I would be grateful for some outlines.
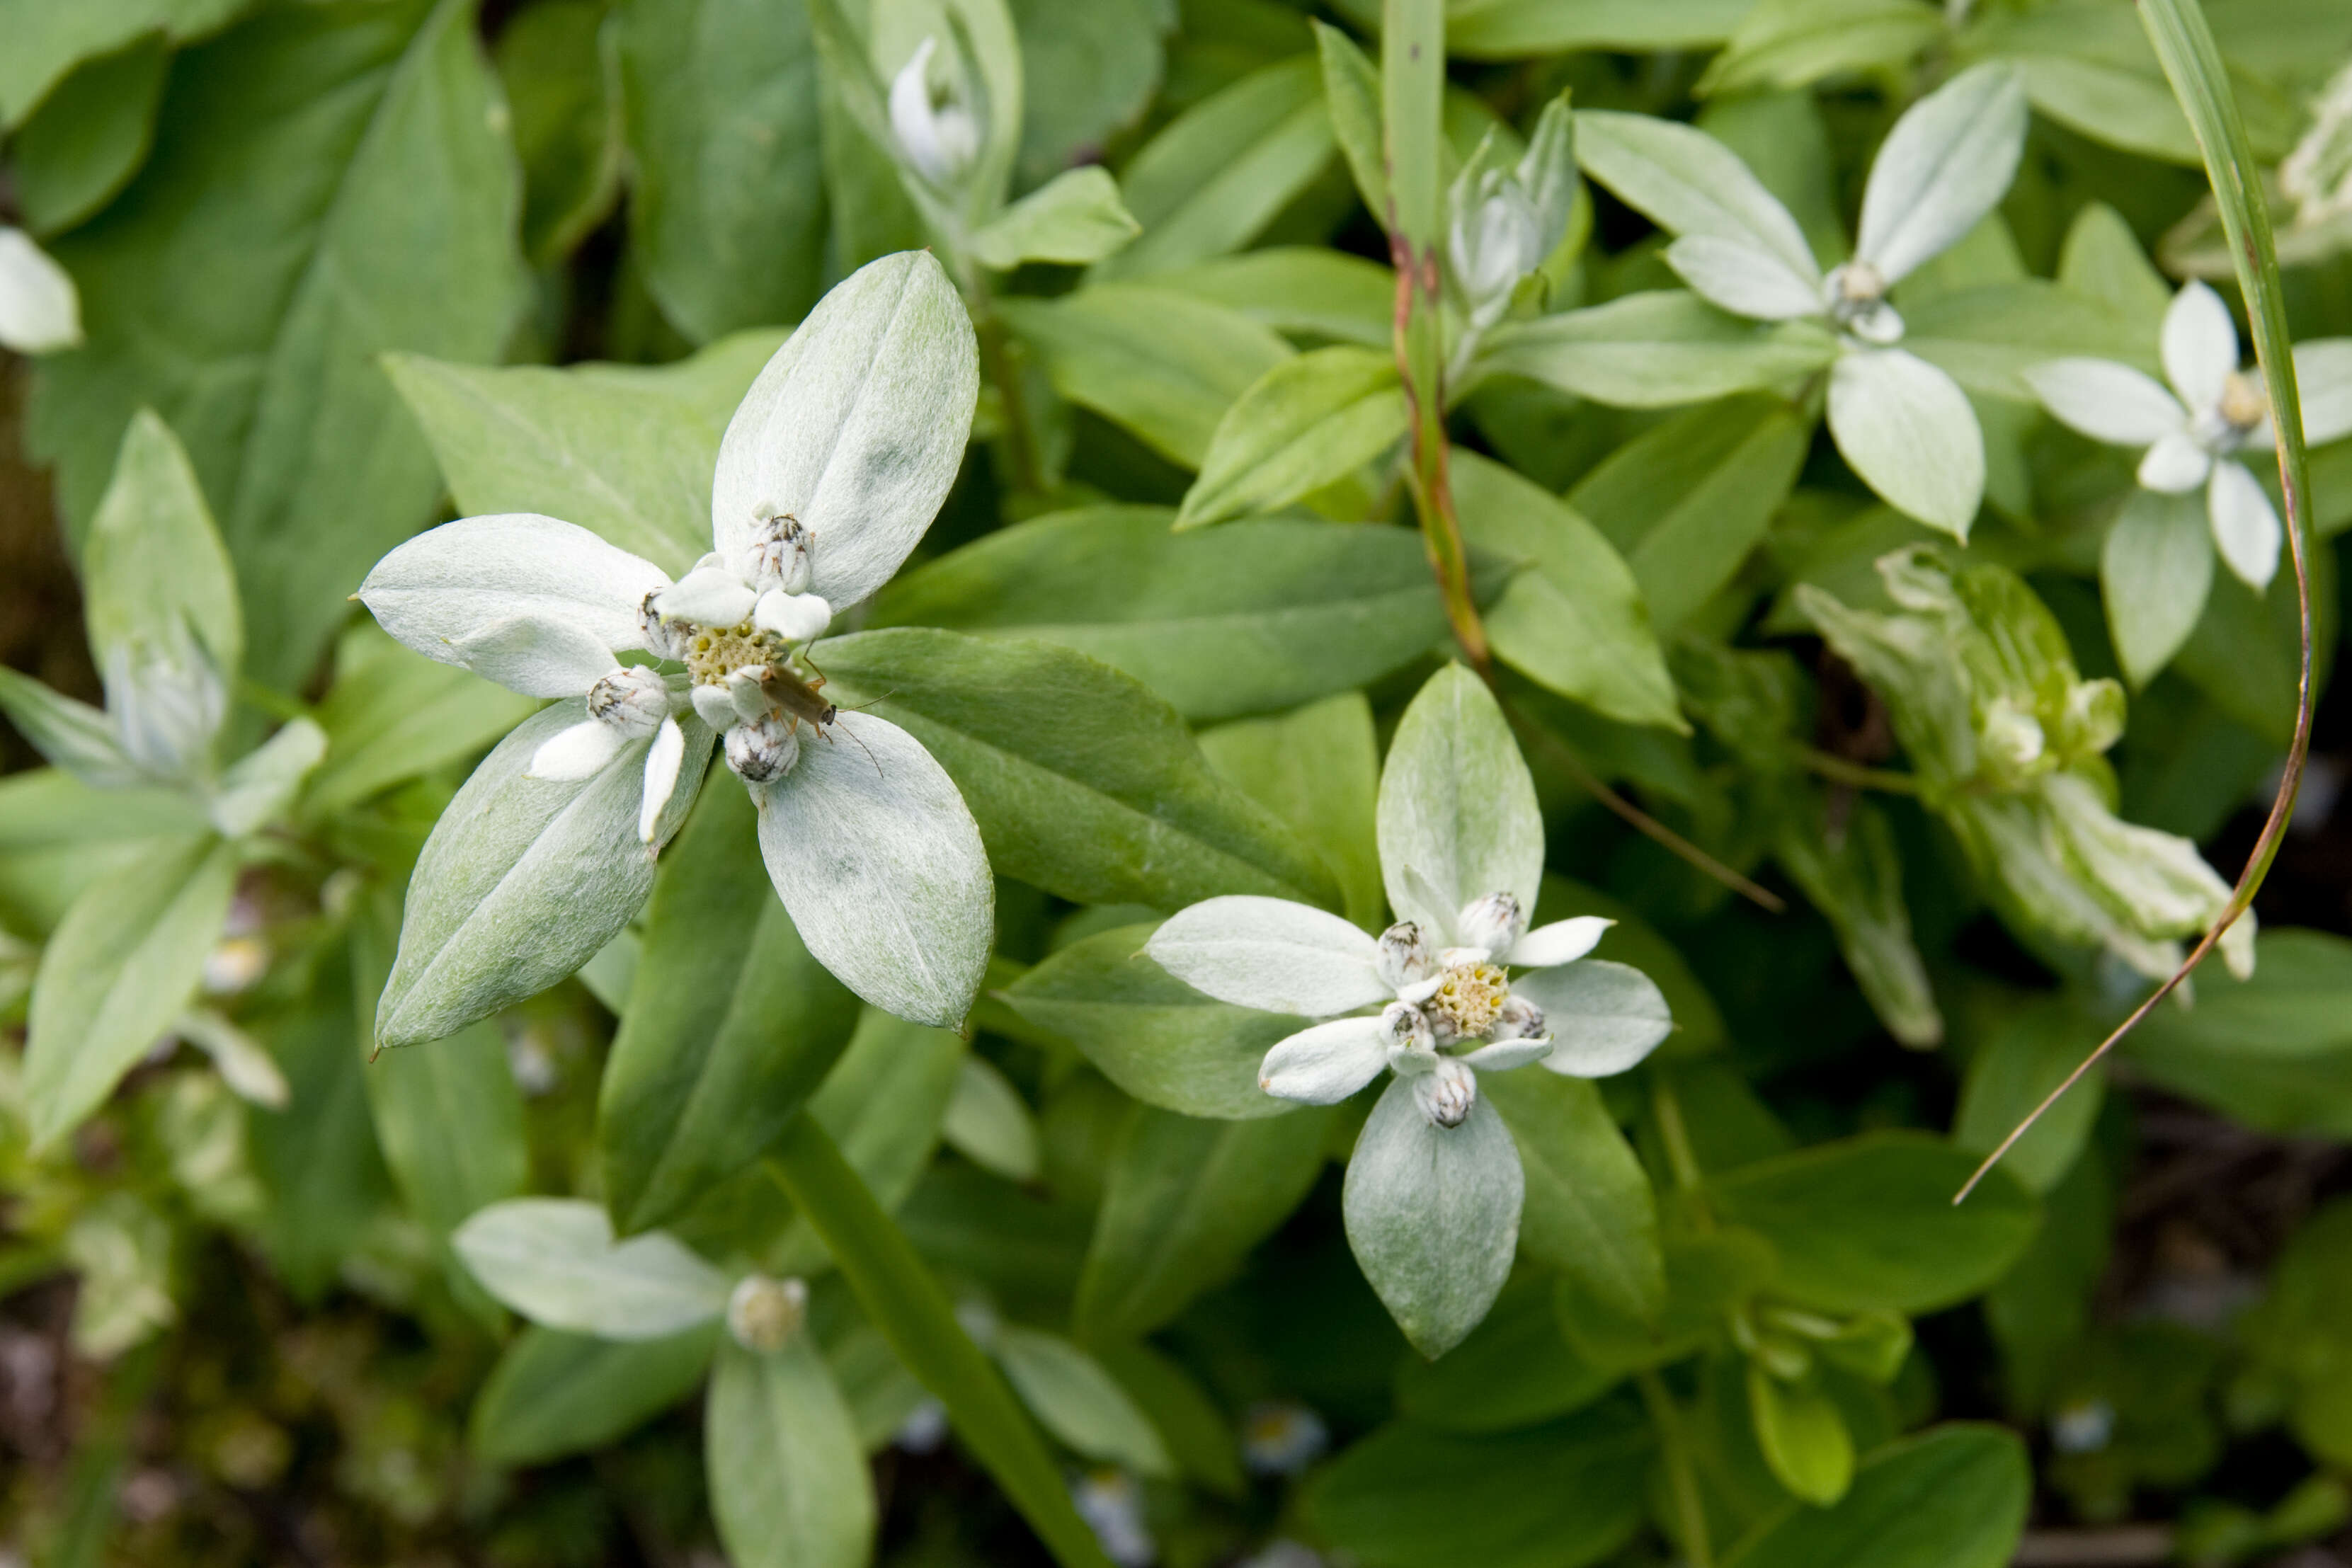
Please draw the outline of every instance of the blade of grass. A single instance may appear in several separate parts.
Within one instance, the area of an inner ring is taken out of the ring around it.
[[[2292,812],[2308,753],[2314,713],[2313,626],[2306,534],[2308,485],[2298,390],[2294,379],[2280,273],[2260,175],[2213,35],[2196,0],[2139,0],[2140,17],[2197,139],[2211,183],[2251,324],[2273,417],[2290,558],[2297,596],[2300,634],[2298,700],[2294,734],[2270,815],[2226,907],[2174,974],[2137,1009],[1990,1154],[1953,1200],[1959,1203],[2041,1116],[2187,977],[2248,907],[2274,860]]]
[[[803,1113],[795,1119],[766,1162],[769,1173],[816,1230],[868,1316],[907,1367],[941,1402],[959,1437],[1003,1490],[1062,1568],[1111,1568],[1090,1527],[1078,1516],[1055,1460],[1001,1375],[961,1325],[946,1295],[905,1236],[814,1116]]]

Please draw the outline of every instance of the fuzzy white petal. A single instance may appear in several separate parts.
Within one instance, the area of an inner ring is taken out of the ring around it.
[[[39,355],[76,346],[81,341],[78,293],[69,276],[20,229],[0,225],[0,346],[26,355]]]
[[[583,632],[610,652],[641,649],[646,640],[638,613],[646,595],[669,586],[667,574],[651,563],[611,545],[589,530],[550,517],[527,513],[461,518],[417,536],[388,553],[367,576],[357,595],[386,631],[413,650],[444,663],[464,664],[458,645],[492,626],[520,618],[564,623]]]
[[[644,791],[639,818],[639,841],[649,844],[654,842],[662,814],[676,789],[684,759],[685,741],[681,727],[675,719],[665,719],[655,736],[646,758]]]
[[[1236,1006],[1323,1018],[1387,999],[1391,992],[1378,975],[1378,941],[1339,916],[1294,902],[1256,895],[1226,895],[1192,905],[1162,924],[1144,946],[1147,956],[1202,993]]]
[[[832,608],[823,597],[814,593],[789,593],[773,589],[760,597],[753,612],[753,624],[793,643],[805,643],[821,635],[832,621]]]
[[[737,715],[729,687],[712,684],[698,684],[690,688],[689,700],[698,716],[713,729],[723,731],[737,722]]]
[[[979,388],[976,341],[966,308],[937,259],[926,252],[903,252],[871,262],[831,290],[760,373],[730,423],[719,452],[712,497],[713,539],[727,559],[740,559],[758,518],[790,514],[810,530],[811,590],[835,607],[854,604],[890,578],[929,527],[961,465]]]
[[[574,725],[556,734],[536,750],[526,771],[529,777],[551,780],[574,780],[590,777],[604,768],[629,744],[617,729],[592,718]]]
[[[2093,358],[2068,358],[2031,366],[2021,374],[2054,419],[2083,434],[2111,444],[2145,447],[2185,429],[2189,415],[2172,393],[2152,378],[2127,366]]]
[[[2284,539],[2283,527],[2264,490],[2248,469],[2236,460],[2225,458],[2215,462],[2207,496],[2210,520],[2217,550],[2234,574],[2259,592],[2266,590],[2275,573]]]
[[[583,695],[600,679],[616,668],[613,653],[588,631],[575,622],[520,617],[488,625],[454,643],[457,662],[475,673],[527,696],[549,698]]]
[[[699,566],[659,595],[656,604],[663,617],[680,619],[706,626],[734,627],[748,620],[758,599],[753,590],[734,572],[718,566]]]
[[[2210,454],[2185,431],[2174,431],[2164,435],[2148,447],[2137,468],[2137,481],[2143,487],[2168,494],[2179,494],[2192,490],[2208,481],[2214,461]]]
[[[1789,265],[1769,253],[1740,240],[1696,234],[1677,239],[1666,249],[1665,260],[1695,293],[1721,308],[1753,319],[1780,320],[1820,315],[1823,310],[1819,284],[1795,273]]]
[[[1269,1050],[1260,1067],[1260,1086],[1273,1095],[1307,1103],[1331,1104],[1349,1098],[1379,1074],[1387,1060],[1382,1022],[1378,1017],[1337,1019],[1287,1037]]]
[[[2219,294],[2203,281],[2192,280],[2177,294],[2162,323],[2161,355],[2168,379],[2189,410],[2201,412],[2215,407],[2221,398],[2226,378],[2239,368],[2240,346],[2231,311]]]
[[[1511,965],[1548,968],[1584,957],[1616,922],[1601,916],[1582,916],[1544,925],[1527,933],[1512,948],[1505,960]]]
[[[1982,497],[1986,468],[1981,432],[1967,396],[1944,371],[1900,349],[1874,349],[1846,352],[1832,366],[1827,419],[1838,450],[1858,476],[1894,506],[1965,542]]]

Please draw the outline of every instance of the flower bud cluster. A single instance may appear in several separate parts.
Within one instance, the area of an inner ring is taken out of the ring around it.
[[[1503,317],[1522,280],[1536,272],[1562,242],[1575,198],[1575,172],[1570,118],[1564,103],[1548,107],[1524,155],[1514,164],[1504,166],[1491,131],[1465,166],[1450,189],[1447,238],[1450,279],[1469,311],[1471,332],[1481,332]]]

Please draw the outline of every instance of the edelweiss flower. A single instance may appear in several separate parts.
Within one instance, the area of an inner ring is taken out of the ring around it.
[[[2241,370],[2239,340],[2229,308],[2210,287],[2193,279],[2179,292],[2164,316],[2160,354],[2169,389],[2129,366],[2096,359],[2071,358],[2048,361],[2027,370],[2023,377],[2055,419],[2084,434],[2110,444],[2146,447],[2137,474],[2140,486],[2159,493],[2180,494],[2205,486],[2209,527],[2216,549],[2235,575],[2260,592],[2275,573],[2284,534],[2269,498],[2238,455],[2272,450],[2275,437],[2267,396],[2258,373]],[[2352,340],[2297,345],[2294,354],[2303,394],[2305,440],[2317,444],[2352,432]]]
[[[985,958],[992,885],[975,825],[946,773],[914,737],[877,716],[836,712],[798,650],[830,622],[833,606],[857,602],[887,581],[927,528],[960,465],[977,391],[976,349],[968,316],[935,258],[911,251],[873,262],[833,290],[769,362],[739,406],[721,444],[712,491],[713,549],[681,580],[572,524],[532,514],[463,518],[395,549],[370,574],[358,595],[392,635],[425,655],[467,667],[527,695],[580,700],[580,719],[537,747],[527,777],[573,781],[643,762],[638,839],[652,845],[684,819],[670,802],[693,747],[722,730],[724,757],[759,803],[760,846],[772,882],[811,951],[863,997],[901,1016],[942,1026],[960,1022]]]
[[[1990,61],[1961,73],[1907,110],[1886,137],[1867,179],[1853,258],[1823,274],[1796,218],[1731,150],[1694,127],[1640,114],[1587,111],[1578,114],[1578,155],[1589,173],[1676,237],[1664,257],[1691,290],[1723,311],[1761,321],[1820,320],[1838,331],[1842,351],[1832,369],[1827,414],[1832,435],[1856,474],[1896,507],[1963,539],[1983,496],[1982,434],[1965,394],[1946,371],[1899,347],[1906,323],[1886,297],[1895,284],[1958,241],[1993,209],[2012,182],[2030,118],[2022,79],[2012,66]]]

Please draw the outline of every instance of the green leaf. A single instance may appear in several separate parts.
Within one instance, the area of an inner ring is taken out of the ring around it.
[[[524,1467],[602,1448],[686,1398],[703,1381],[721,1331],[715,1321],[659,1339],[617,1342],[529,1324],[510,1342],[483,1383],[468,1419],[467,1442],[477,1458],[494,1466]]]
[[[269,825],[288,810],[323,756],[328,744],[326,734],[312,719],[298,716],[282,726],[261,746],[226,769],[210,803],[211,821],[225,836],[239,839]]]
[[[1049,90],[1024,92],[1021,151],[1014,172],[1016,187],[1038,184],[1085,158],[1140,119],[1161,82],[1164,63],[1160,35],[1173,26],[1173,13],[1164,13],[1159,0],[1115,0],[1073,6],[1055,0],[1011,0],[1010,9],[1019,38],[1024,82],[1049,84]]]
[[[2009,1562],[2023,1527],[2032,1488],[2023,1445],[2014,1434],[1998,1427],[1954,1423],[1882,1448],[1857,1467],[1851,1488],[1837,1506],[1825,1510],[1793,1501],[1768,1518],[1724,1563],[1726,1568],[1818,1568],[1826,1563],[1866,1561],[1875,1568],[1996,1568]]]
[[[1497,657],[1539,684],[1621,722],[1688,732],[1634,575],[1597,528],[1559,498],[1499,464],[1459,449],[1450,458],[1454,491],[1465,536],[1474,547],[1523,563],[1485,618]]]
[[[1383,224],[1389,210],[1389,187],[1382,136],[1379,78],[1373,64],[1347,34],[1318,20],[1313,22],[1325,98],[1335,134],[1367,211]]]
[[[1015,523],[907,573],[879,596],[870,626],[924,625],[1061,643],[1139,679],[1191,719],[1214,719],[1285,708],[1377,680],[1419,656],[1446,635],[1444,612],[1417,539],[1404,529],[1277,520],[1234,521],[1208,535],[1173,535],[1165,508],[1094,507]]]
[[[157,782],[124,751],[115,722],[101,709],[61,695],[15,670],[0,667],[0,713],[5,713],[19,733],[46,759],[86,787],[110,792]]]
[[[1481,1075],[1479,1091],[1493,1102],[1513,1136],[1526,1176],[1526,1199],[1518,1232],[1524,1255],[1554,1270],[1608,1310],[1630,1318],[1649,1321],[1658,1314],[1666,1294],[1654,1197],[1647,1177],[1592,1082],[1548,1071],[1522,1071]]]
[[[1000,1330],[993,1349],[1012,1386],[1043,1426],[1065,1445],[1088,1459],[1115,1464],[1148,1477],[1171,1478],[1174,1466],[1157,1431],[1116,1381],[1094,1359],[1065,1338],[1008,1324]]]
[[[860,633],[818,644],[817,662],[848,695],[876,698],[880,714],[912,732],[947,768],[970,805],[997,871],[1078,902],[1177,907],[1223,893],[1255,893],[1336,903],[1336,889],[1317,857],[1269,813],[1213,774],[1176,714],[1132,679],[1064,647],[912,628]]]
[[[1710,1207],[1724,1221],[1758,1231],[1780,1256],[1775,1293],[1835,1312],[1882,1308],[1912,1313],[1934,1310],[1976,1294],[2001,1276],[2032,1239],[2038,1219],[2037,1205],[2014,1179],[1989,1178],[1964,1205],[1951,1202],[1977,1162],[1969,1151],[1919,1134],[1889,1132],[1857,1136],[1752,1163],[1709,1177],[1705,1190]]]
[[[1554,1308],[1570,1347],[1584,1361],[1613,1372],[1633,1371],[1678,1361],[1718,1340],[1727,1314],[1750,1298],[1769,1280],[1774,1263],[1770,1247],[1750,1231],[1721,1228],[1712,1232],[1665,1237],[1662,1249],[1666,1289],[1664,1305],[1653,1321],[1626,1317],[1572,1282],[1563,1281],[1555,1295]]]
[[[1000,314],[1042,361],[1056,392],[1128,429],[1157,452],[1190,468],[1200,465],[1223,413],[1260,375],[1293,353],[1288,345],[1269,328],[1238,312],[1163,286],[1121,284],[1087,287],[1055,300],[1010,299],[1000,302]]]
[[[1379,758],[1371,710],[1361,694],[1350,691],[1271,718],[1240,721],[1202,732],[1197,738],[1213,768],[1284,821],[1319,854],[1343,890],[1342,914],[1369,931],[1385,926],[1387,904],[1378,856],[1376,818]]]
[[[715,1186],[753,1163],[789,1122],[845,1049],[859,1017],[856,1000],[809,955],[751,852],[756,816],[748,792],[724,784],[707,792],[664,862],[646,915],[644,946],[625,1012],[602,1077],[596,1118],[605,1204],[625,1235],[667,1223]]]
[[[1703,131],[1659,117],[1607,111],[1587,111],[1578,116],[1578,159],[1589,173],[1669,234],[1697,239],[1729,241],[1754,262],[1742,270],[1777,271],[1800,289],[1819,277],[1813,254],[1794,216],[1731,149]]]
[[[1095,1356],[1143,1410],[1181,1475],[1224,1498],[1238,1499],[1246,1492],[1235,1433],[1229,1417],[1192,1375],[1167,1355],[1144,1343],[1098,1347]]]
[[[254,1031],[284,1074],[289,1092],[284,1108],[267,1113],[247,1113],[246,1137],[253,1172],[268,1196],[268,1208],[260,1228],[269,1260],[299,1301],[316,1304],[387,1203],[391,1187],[372,1124],[362,1055],[355,1050],[350,966],[331,956],[318,966],[314,981],[292,1005],[253,1019]]]
[[[1516,1247],[1524,1188],[1521,1165],[1509,1133],[1488,1099],[1480,1097],[1459,1126],[1438,1127],[1423,1113],[1411,1081],[1391,1077],[1360,1135],[1343,1183],[1343,1217],[1349,1244],[1364,1276],[1407,1338],[1423,1355],[1434,1360],[1460,1343],[1486,1315],[1509,1272]]]
[[[366,621],[344,634],[336,656],[337,678],[313,715],[329,739],[325,758],[310,778],[303,809],[315,818],[330,817],[398,783],[465,760],[487,748],[532,713],[534,702],[474,675],[469,670],[413,655]]]
[[[2344,1003],[2352,994],[2352,948],[2342,938],[2314,930],[2265,931],[2257,941],[2258,966],[2252,979],[2237,982],[2224,971],[2200,972],[2195,1009],[2159,1008],[2126,1044],[2136,1064],[2166,1088],[2217,1107],[2233,1118],[2270,1133],[2352,1136],[2352,1019]]]
[[[499,30],[492,50],[512,117],[513,140],[524,172],[523,248],[533,265],[543,267],[560,264],[609,214],[619,194],[625,153],[619,77],[606,5],[600,0],[543,0],[510,18]]]
[[[1434,256],[1441,239],[1444,196],[1443,118],[1446,25],[1444,0],[1385,0],[1381,9],[1381,99],[1384,156],[1389,183],[1389,204],[1377,216],[1393,237],[1410,245],[1413,257]]]
[[[2214,557],[2202,490],[2177,496],[2135,487],[2109,528],[2100,557],[2102,595],[2118,662],[2135,687],[2145,686],[2171,659],[2191,634],[2203,612],[2213,577]]]
[[[1918,301],[1906,298],[1903,347],[1940,368],[1969,392],[2028,404],[2035,398],[2021,371],[2059,357],[2091,357],[2126,363],[2154,371],[2154,335],[2145,324],[2100,297],[2084,295],[2042,279],[2021,278],[1978,287],[1955,288]]]
[[[705,1414],[705,1441],[712,1515],[730,1561],[742,1568],[859,1568],[871,1560],[877,1513],[872,1480],[850,1414],[812,1336],[803,1332],[774,1354],[760,1354],[724,1339],[719,1345]]]
[[[1632,294],[1601,306],[1496,326],[1483,342],[1473,374],[1515,374],[1612,406],[1643,408],[1675,406],[1797,382],[1826,369],[1836,357],[1835,341],[1824,329],[1807,320],[1760,325],[1719,311],[1690,294],[1679,290]]]
[[[9,50],[0,59],[0,129],[16,127],[78,62],[114,52],[153,31],[173,41],[184,41],[217,27],[246,7],[247,0],[81,0],[70,5],[57,5],[48,0],[6,0],[0,4],[0,36],[9,38]]]
[[[43,936],[54,931],[83,888],[110,872],[135,862],[160,863],[210,830],[199,802],[179,792],[150,788],[96,789],[63,770],[48,767],[0,777],[0,925],[14,933]],[[0,680],[0,706],[8,701],[11,683]]]
[[[531,511],[575,523],[679,576],[709,548],[711,479],[720,439],[735,407],[781,340],[772,330],[731,337],[677,364],[655,369],[607,366],[481,368],[404,355],[389,356],[385,369],[430,442],[461,513],[476,516]]]
[[[132,177],[150,152],[172,53],[160,37],[151,35],[118,53],[88,61],[64,79],[14,136],[11,150],[18,203],[26,225],[37,235],[67,230],[101,209]]]
[[[1306,1500],[1310,1518],[1333,1542],[1383,1568],[1455,1568],[1471,1562],[1491,1568],[1575,1568],[1602,1560],[1626,1542],[1644,1517],[1643,1482],[1653,1462],[1649,1431],[1635,1407],[1620,1399],[1552,1423],[1507,1434],[1463,1437],[1399,1421],[1352,1445],[1310,1482]]]
[[[158,859],[136,861],[92,882],[77,898],[44,949],[36,980],[23,1071],[26,1112],[36,1145],[49,1145],[88,1116],[171,1025],[197,988],[205,958],[219,938],[236,881],[238,857],[234,847],[208,835]]]
[[[988,267],[1006,271],[1031,260],[1079,265],[1097,261],[1121,248],[1141,230],[1121,201],[1116,180],[1098,165],[1068,170],[1017,202],[971,235],[971,253]]]
[[[1392,738],[1381,778],[1376,815],[1380,856],[1391,907],[1400,920],[1415,920],[1433,936],[1453,934],[1459,912],[1473,901],[1496,893],[1509,893],[1524,912],[1536,904],[1544,853],[1544,829],[1533,783],[1500,706],[1486,685],[1460,664],[1449,664],[1432,676],[1409,706]]]
[[[1276,365],[1242,394],[1223,414],[1202,463],[1200,477],[1188,492],[1175,526],[1180,529],[1200,527],[1254,512],[1271,511],[1346,477],[1394,446],[1407,430],[1406,408],[1392,354],[1346,344],[1314,350]]]
[[[963,1041],[951,1031],[924,1027],[867,1007],[862,1013],[849,1044],[809,1103],[809,1109],[885,1208],[895,1210],[917,1185],[938,1145],[943,1117],[960,1080],[966,1051]]]
[[[1392,346],[1395,275],[1383,265],[1345,253],[1307,246],[1276,246],[1202,262],[1154,277],[1154,286],[1181,291],[1234,310],[1277,331],[1296,337],[1325,339],[1380,350]]]
[[[820,175],[815,52],[803,9],[744,0],[626,0],[618,12],[619,63],[633,174],[629,212],[631,238],[648,290],[687,337],[702,343],[750,326],[797,320],[821,292],[826,205]]]
[[[1801,89],[1835,74],[1900,68],[1946,33],[1945,18],[1922,0],[1760,0],[1748,13],[1697,85],[1700,93],[1729,92],[1756,88]]]
[[[1039,1176],[1041,1156],[1037,1128],[1027,1103],[1001,1071],[981,1056],[963,1056],[956,1083],[940,1121],[941,1136],[948,1144],[979,1166],[1014,1182],[1031,1182]]]
[[[1447,45],[1454,53],[1473,58],[1499,59],[1550,55],[1570,50],[1599,48],[1635,52],[1709,47],[1727,40],[1755,0],[1452,0],[1447,8]]]
[[[1300,1019],[1218,1003],[1171,976],[1140,953],[1155,926],[1142,924],[1103,932],[1071,944],[1027,972],[1002,993],[1005,1001],[1027,1022],[1070,1042],[1119,1088],[1140,1102],[1189,1116],[1240,1118],[1277,1116],[1297,1107],[1263,1092],[1257,1082],[1258,1067],[1267,1049],[1300,1028]]]
[[[1823,1508],[1835,1504],[1852,1485],[1854,1465],[1853,1443],[1833,1397],[1813,1383],[1783,1384],[1752,1356],[1747,1363],[1747,1392],[1755,1437],[1769,1468],[1783,1486],[1801,1501]]]
[[[1396,1402],[1400,1415],[1416,1424],[1460,1433],[1507,1432],[1566,1415],[1591,1405],[1620,1381],[1622,1375],[1589,1364],[1566,1344],[1552,1309],[1548,1280],[1531,1271],[1522,1271],[1507,1284],[1486,1319],[1458,1347],[1435,1363],[1407,1358],[1397,1370]]]
[[[1196,1297],[1220,1284],[1291,1214],[1320,1172],[1334,1113],[1320,1107],[1272,1120],[1203,1120],[1145,1106],[1135,1108],[1111,1155],[1102,1200],[1073,1312],[1078,1330],[1089,1339],[1114,1340],[1144,1335],[1174,1320]]]
[[[139,406],[153,406],[186,441],[242,584],[251,675],[288,689],[305,679],[365,568],[427,517],[439,487],[428,454],[396,412],[377,356],[398,349],[466,361],[499,353],[522,304],[523,275],[512,232],[519,188],[494,83],[481,60],[466,0],[277,7],[181,57],[162,110],[172,133],[106,216],[58,242],[58,256],[80,286],[89,347],[46,363],[31,419],[31,444],[56,463],[68,517],[88,519],[124,428]]]
[[[1969,1060],[1952,1135],[1958,1146],[1982,1154],[1996,1147],[2079,1065],[2103,1030],[2072,1007],[2053,1002],[2024,1006],[2001,1021]],[[2053,1107],[2004,1157],[2003,1166],[2019,1182],[2036,1194],[2048,1194],[2084,1154],[2103,1102],[2104,1072],[2096,1072]]]
[[[1842,838],[1828,833],[1827,802],[1809,794],[1805,809],[1787,814],[1774,840],[1773,855],[1833,928],[1848,968],[1888,1031],[1906,1045],[1925,1049],[1941,1043],[1945,1028],[1923,960],[1916,944],[1903,890],[1903,870],[1895,838],[1885,812],[1863,800],[1851,803]]]
[[[1981,430],[1965,394],[1951,378],[1926,361],[1897,348],[1849,350],[1836,361],[1829,382],[1828,423],[1840,452],[1854,473],[1893,506],[1965,543],[1984,493],[1986,464]]]
[[[1780,399],[1758,395],[1689,411],[1664,422],[1617,449],[1569,493],[1568,507],[1594,523],[1625,559],[1654,627],[1662,632],[1674,629],[1734,579],[1790,492],[1811,441],[1809,423]]]
[[[724,1314],[731,1281],[665,1232],[651,1232],[616,1243],[602,1207],[578,1199],[516,1198],[479,1209],[454,1232],[454,1247],[474,1276],[500,1301],[543,1326],[625,1340],[663,1339]]]
[[[244,638],[235,575],[186,454],[170,428],[150,410],[142,409],[132,419],[84,541],[85,621],[93,653],[102,673],[121,652],[140,645],[167,647],[175,628],[185,626],[225,684],[234,677],[241,664]]]
[[[1304,57],[1265,67],[1195,105],[1161,130],[1127,165],[1122,182],[1128,207],[1143,229],[1140,238],[1095,267],[1096,280],[1158,272],[1240,250],[1324,170],[1334,150],[1332,123],[1324,108],[1317,62]]]
[[[645,742],[635,743],[602,771],[583,780],[530,779],[525,769],[541,744],[583,718],[578,704],[553,703],[513,731],[482,763],[436,821],[410,882],[396,959],[376,1010],[374,1036],[379,1045],[399,1046],[436,1040],[576,972],[633,917],[652,888],[656,848],[675,829],[696,797],[711,747],[707,729],[688,714],[686,754],[677,784],[651,846],[638,838]]]

